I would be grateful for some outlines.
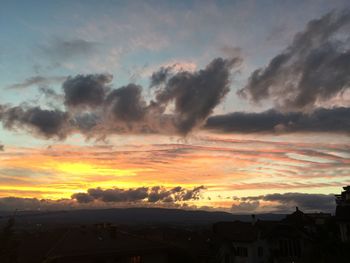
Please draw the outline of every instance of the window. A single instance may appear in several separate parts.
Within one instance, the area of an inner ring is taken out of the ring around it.
[[[300,257],[301,255],[301,248],[299,240],[279,240],[280,255],[284,257],[290,257],[288,256],[296,257]]]
[[[245,247],[237,247],[235,251],[235,255],[237,256],[244,257],[248,257],[248,249]]]
[[[130,262],[131,263],[141,263],[141,256],[133,256],[129,259],[131,259]]]

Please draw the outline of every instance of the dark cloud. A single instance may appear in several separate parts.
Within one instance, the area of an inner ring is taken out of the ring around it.
[[[26,79],[22,82],[14,84],[11,85],[6,88],[11,89],[23,89],[31,86],[36,85],[40,87],[45,87],[53,83],[59,83],[65,80],[67,78],[63,76],[53,76],[49,77],[41,76],[37,75],[39,76],[34,76]]]
[[[173,69],[173,67],[171,66],[167,67],[162,67],[157,71],[153,73],[152,72],[151,79],[150,87],[154,87],[162,84],[166,82],[166,81],[170,75]]]
[[[172,196],[172,192],[176,193],[181,191],[181,188],[176,188],[176,190],[170,189],[172,190],[167,190],[159,186],[154,186],[156,187],[152,187],[150,192],[148,196],[147,197],[148,202],[153,202],[151,203],[160,202],[173,202],[174,200]]]
[[[264,196],[263,200],[268,201],[275,201],[281,203],[282,207],[289,207],[293,204],[305,210],[312,210],[329,211],[333,211],[335,207],[335,199],[333,194],[327,194],[329,195],[322,194],[318,194],[296,193],[287,193],[283,194],[269,194]]]
[[[79,114],[75,115],[73,120],[72,121],[72,122],[77,129],[77,130],[86,135],[91,132],[93,133],[95,128],[99,125],[101,121],[100,116],[94,113],[81,113],[83,114]]]
[[[59,110],[46,110],[39,107],[24,107],[19,106],[15,107],[6,107],[2,106],[0,109],[0,119],[2,122],[4,128],[12,130],[13,129],[20,129],[25,128],[38,135],[47,138],[53,138],[55,137],[61,139],[65,138],[69,131],[68,118],[68,114]]]
[[[198,200],[200,197],[200,193],[201,191],[207,189],[203,186],[200,186],[196,187],[191,190],[186,190],[182,192],[183,194],[181,196],[181,200],[185,201],[190,200]]]
[[[350,51],[349,47],[350,43],[350,12],[347,10],[339,13],[333,12],[318,19],[310,21],[305,30],[295,35],[293,42],[280,54],[274,57],[266,67],[255,70],[250,77],[247,86],[238,92],[239,94],[247,96],[255,102],[259,102],[265,99],[271,99],[275,102],[277,106],[285,110],[309,110],[315,107],[315,105],[321,103],[341,94],[350,87]]]
[[[90,138],[104,138],[110,134],[117,133],[157,133],[185,135],[195,128],[202,126],[215,107],[221,102],[229,90],[231,69],[241,63],[241,58],[228,59],[216,58],[203,69],[195,72],[181,71],[175,73],[162,69],[162,74],[166,75],[162,81],[158,77],[158,82],[164,81],[163,85],[157,85],[154,99],[147,103],[142,94],[142,87],[133,83],[113,90],[111,86],[112,76],[107,74],[78,75],[74,77],[69,77],[62,83],[63,95],[59,94],[47,87],[41,87],[40,91],[47,99],[51,100],[51,104],[45,103],[56,110],[44,110],[37,107],[26,107],[22,106],[14,107],[2,106],[1,119],[4,127],[9,129],[18,128],[26,128],[47,138],[57,137],[63,139],[71,132],[79,132]],[[62,105],[56,105],[63,98],[65,111],[61,111]],[[174,112],[170,110],[174,104]]]
[[[103,75],[78,76],[74,78],[68,78],[63,87],[65,94],[65,104],[70,108],[85,105],[89,106],[91,113],[87,116],[78,116],[75,120],[79,127],[88,127],[99,133],[120,133],[124,132],[147,133],[151,132],[164,133],[178,133],[184,135],[202,124],[229,91],[230,75],[230,70],[241,62],[239,58],[228,60],[216,58],[203,70],[192,72],[183,71],[174,73],[169,68],[160,70],[153,75],[152,86],[157,81],[156,99],[147,104],[142,95],[142,86],[131,84],[115,89],[109,89],[105,82],[95,81]],[[168,106],[174,102],[175,106],[174,113],[165,113]],[[104,110],[95,110],[100,106]],[[93,127],[94,122],[99,126]],[[89,132],[92,137],[93,132]]]
[[[341,132],[350,133],[350,108],[341,107],[330,109],[319,108],[310,113],[294,112],[286,113],[282,113],[275,110],[270,110],[259,113],[252,113],[236,112],[229,114],[210,117],[207,121],[205,128],[226,132],[309,132]]]
[[[4,197],[0,198],[0,211],[28,210],[62,210],[78,208],[90,208],[115,207],[134,204],[138,206],[142,205],[146,207],[151,206],[176,207],[181,204],[176,202],[195,200],[199,200],[201,191],[205,189],[203,186],[187,189],[180,187],[180,186],[168,189],[160,186],[153,187],[144,187],[125,189],[114,188],[112,189],[107,189],[95,188],[89,189],[85,192],[72,194],[71,199],[60,199],[58,200],[14,197]]]
[[[100,188],[96,188],[88,189],[87,193],[92,199],[93,200],[99,200],[105,202],[133,202],[140,201],[146,198],[147,194],[148,188],[142,187],[139,188],[131,189],[120,189],[116,188],[112,189],[108,189],[104,190]],[[72,197],[74,200],[74,195]]]
[[[105,102],[105,106],[114,118],[125,122],[129,122],[138,121],[142,119],[145,113],[146,107],[146,103],[142,96],[142,87],[138,85],[132,84],[114,90],[110,92]]]
[[[74,199],[79,203],[88,203],[93,202],[94,199],[95,198],[90,195],[86,193],[76,193],[72,195],[72,199]]]
[[[74,77],[70,77],[63,83],[62,87],[64,92],[65,100],[65,104],[69,107],[93,107],[100,106],[104,101],[106,95],[110,88],[109,85],[112,80],[112,75],[102,74],[96,74],[94,75],[78,75]]]
[[[174,102],[175,106],[174,113],[174,123],[179,133],[186,134],[194,128],[201,125],[212,112],[214,108],[218,105],[229,91],[230,79],[230,72],[233,67],[239,65],[242,59],[238,58],[228,60],[220,58],[216,58],[205,69],[194,72],[186,72],[188,71],[179,72],[168,78],[163,88],[159,89],[156,96],[156,102],[161,105],[167,105],[171,102]]]
[[[193,200],[198,200],[200,197],[200,192],[205,188],[202,186],[191,189],[187,189],[180,187],[175,187],[170,189],[160,186],[156,186],[152,187],[143,187],[126,189],[122,189],[116,188],[110,189],[92,188],[87,190],[87,193],[77,193],[72,195],[72,199],[74,199],[80,203],[86,203],[91,202],[95,200],[105,202],[140,202],[159,203],[157,202],[166,203]]]
[[[319,194],[297,193],[285,193],[283,194],[275,193],[266,195],[243,197],[237,199],[242,203],[234,207],[253,207],[255,203],[257,207],[261,206],[261,201],[274,202],[278,203],[276,205],[272,204],[270,207],[280,212],[287,212],[293,210],[296,205],[298,207],[304,211],[315,211],[334,212],[335,208],[335,198],[333,194]]]

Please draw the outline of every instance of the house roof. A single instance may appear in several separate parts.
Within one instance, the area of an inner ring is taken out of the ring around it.
[[[233,221],[235,222],[220,222],[213,225],[213,230],[217,237],[228,240],[232,241],[245,242],[254,242],[259,238],[263,239],[286,238],[307,238],[307,235],[301,231],[297,229],[297,227],[292,224],[287,223],[283,222],[273,221],[265,221],[259,220],[254,224],[247,222]]]
[[[219,222],[213,225],[213,230],[216,235],[222,237],[220,238],[228,239],[232,241],[248,242],[252,242],[254,241],[258,238],[259,230],[257,226],[252,224],[252,223],[247,222],[236,221],[232,222]]]
[[[286,216],[286,218],[282,220],[282,222],[295,225],[296,226],[303,226],[310,225],[314,224],[314,221],[312,217],[306,214],[297,208],[296,207],[296,211],[291,214]]]
[[[164,251],[171,248],[163,243],[151,241],[125,233],[116,230],[112,228],[102,229],[96,229],[92,228],[81,228],[83,229],[76,228],[70,229],[64,236],[50,251],[47,256],[47,258],[56,258],[77,256],[96,255],[106,254],[125,255],[136,253],[140,254],[155,251]]]

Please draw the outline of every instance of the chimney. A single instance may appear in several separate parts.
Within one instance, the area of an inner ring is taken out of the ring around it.
[[[296,212],[300,211],[299,210],[299,209],[296,205]]]

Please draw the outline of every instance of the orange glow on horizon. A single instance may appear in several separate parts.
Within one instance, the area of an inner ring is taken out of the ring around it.
[[[105,189],[119,188],[124,189],[143,187],[162,186],[168,188],[179,186],[189,189],[203,185],[207,187],[201,199],[188,202],[202,205],[230,207],[233,203],[232,196],[254,196],[268,193],[298,191],[320,193],[336,192],[339,187],[350,182],[350,175],[349,159],[342,157],[342,148],[344,144],[332,145],[328,149],[325,145],[300,142],[294,138],[295,142],[291,142],[288,151],[285,141],[281,142],[262,141],[255,142],[255,147],[251,146],[253,140],[248,137],[245,141],[240,134],[237,138],[211,137],[207,135],[201,139],[196,137],[194,142],[179,143],[149,144],[143,144],[139,147],[129,146],[121,146],[116,150],[112,147],[60,145],[48,148],[15,148],[7,147],[6,151],[0,154],[0,197],[12,196],[57,199],[70,198],[72,194],[99,187]],[[331,174],[337,172],[332,165],[343,172],[344,176],[338,177]],[[302,155],[308,158],[298,158]]]

